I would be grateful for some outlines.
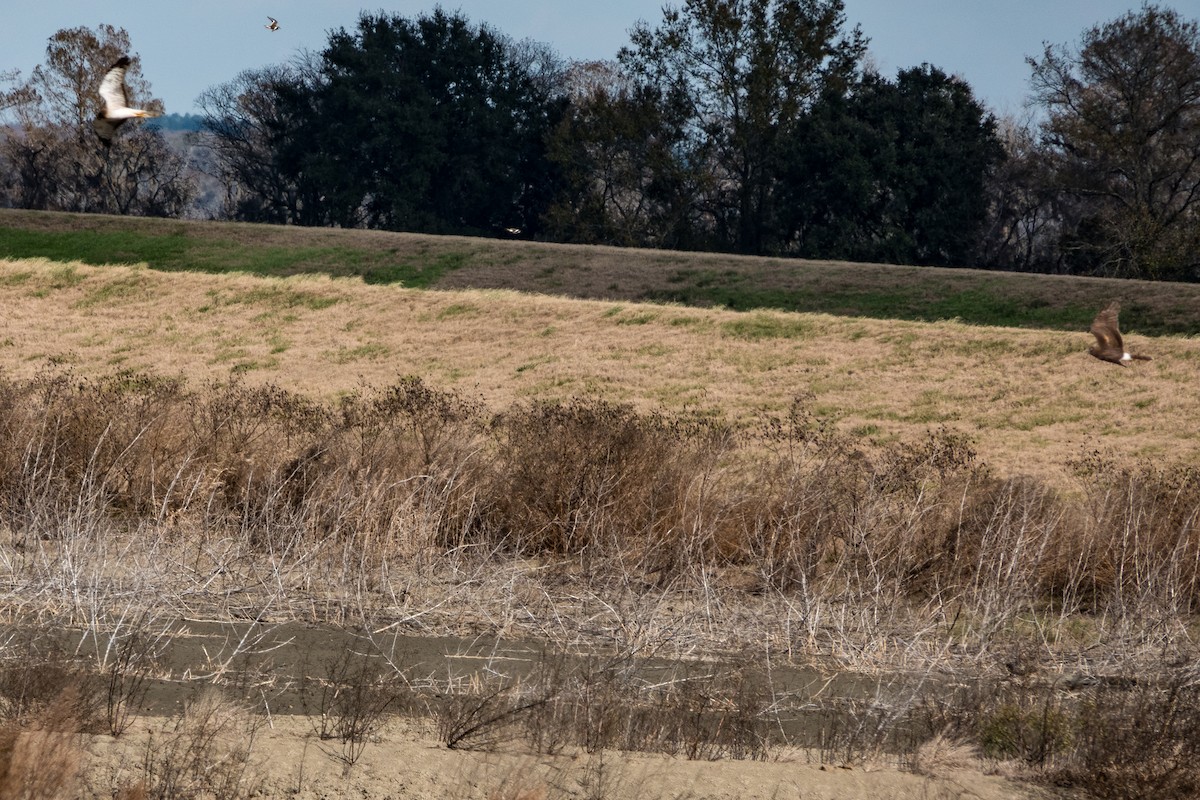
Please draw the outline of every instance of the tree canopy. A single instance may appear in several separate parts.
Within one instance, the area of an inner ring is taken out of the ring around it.
[[[612,60],[565,64],[547,45],[511,38],[442,8],[413,17],[364,12],[353,28],[333,30],[321,51],[300,53],[288,63],[247,71],[201,95],[202,131],[194,134],[137,124],[126,126],[110,151],[98,147],[91,129],[100,76],[121,53],[133,54],[126,81],[138,104],[160,111],[125,31],[110,26],[61,30],[50,39],[45,62],[25,81],[12,69],[0,73],[0,203],[36,208],[162,215],[195,214],[270,223],[358,227],[806,257],[1200,280],[1200,23],[1154,4],[1087,29],[1077,45],[1048,45],[1031,64],[1033,99],[1043,112],[1032,121],[995,120],[964,80],[927,63],[884,76],[871,67],[865,34],[847,23],[843,0],[684,0],[631,30],[630,42]]]
[[[928,65],[901,70],[893,82],[871,73],[848,92],[828,92],[803,119],[788,142],[788,159],[783,174],[787,189],[788,231],[797,253],[810,256],[931,265],[960,265],[971,262],[988,211],[984,185],[1004,154],[994,119],[974,98],[969,86],[936,68]]]
[[[277,115],[269,126],[276,135],[278,169],[316,192],[323,220],[335,225],[459,233],[494,233],[509,228],[533,231],[540,225],[551,175],[544,157],[545,140],[566,106],[543,73],[557,68],[552,53],[519,47],[485,25],[473,26],[464,16],[437,11],[411,20],[397,16],[363,14],[355,31],[334,31],[317,65],[317,79],[312,83],[275,84]]]
[[[1049,112],[1041,130],[1058,188],[1080,200],[1077,219],[1072,220],[1063,244],[1077,267],[1112,275],[1200,279],[1200,24],[1170,9],[1149,5],[1085,32],[1079,47],[1047,46],[1040,58],[1030,59],[1036,100]]]
[[[631,44],[617,56],[635,80],[650,86],[663,97],[684,109],[685,136],[676,149],[678,158],[688,169],[705,171],[711,179],[692,182],[700,192],[694,200],[709,221],[713,245],[753,253],[777,251],[780,143],[808,108],[824,92],[848,85],[858,73],[867,43],[858,27],[846,32],[842,0],[686,0],[681,8],[664,7],[662,25],[654,29],[641,22],[632,31]]]

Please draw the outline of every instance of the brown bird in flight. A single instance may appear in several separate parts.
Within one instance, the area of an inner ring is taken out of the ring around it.
[[[1090,331],[1098,340],[1087,352],[1097,358],[1127,367],[1131,360],[1151,361],[1150,356],[1131,354],[1125,350],[1118,324],[1119,302],[1114,301],[1097,315],[1091,326]]]
[[[269,24],[263,26],[270,31],[277,31],[280,27],[276,19],[272,17],[268,16]]]

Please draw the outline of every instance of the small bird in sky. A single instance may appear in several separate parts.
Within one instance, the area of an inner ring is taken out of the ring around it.
[[[1095,317],[1090,330],[1098,342],[1087,351],[1096,358],[1123,366],[1127,366],[1133,360],[1151,361],[1149,356],[1128,353],[1124,346],[1118,323],[1119,302],[1114,301]]]
[[[128,119],[154,117],[159,115],[146,110],[129,107],[124,79],[131,60],[127,55],[122,55],[106,72],[100,84],[99,93],[103,102],[103,107],[93,122],[94,129],[101,142],[107,147],[111,146],[113,138],[118,128]]]
[[[279,25],[276,19],[272,17],[268,16],[269,24],[263,26],[270,31],[275,31],[279,30]]]

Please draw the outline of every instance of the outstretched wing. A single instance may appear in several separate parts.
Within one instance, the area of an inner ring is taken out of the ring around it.
[[[1089,331],[1096,337],[1101,348],[1123,351],[1123,343],[1119,328],[1118,317],[1120,306],[1118,302],[1113,302],[1096,316]]]
[[[124,80],[127,68],[131,62],[129,57],[123,56],[109,68],[100,84],[99,93],[104,103],[104,116],[109,116],[118,109],[123,109],[128,107]]]

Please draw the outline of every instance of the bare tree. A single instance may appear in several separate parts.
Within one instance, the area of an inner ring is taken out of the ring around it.
[[[988,177],[986,189],[988,205],[987,223],[979,239],[978,262],[990,267],[1023,271],[1056,272],[1061,270],[1058,247],[1065,220],[1071,217],[1078,204],[1054,191],[1047,156],[1037,140],[1036,131],[1029,122],[1005,117],[997,125],[999,139],[1003,144],[1006,157],[995,166]]]
[[[14,88],[6,90],[0,90],[0,113],[30,99],[30,90],[20,83],[20,74],[19,70],[0,71],[0,84],[17,84]]]
[[[206,90],[197,100],[203,116],[203,143],[211,155],[207,169],[225,187],[223,217],[250,221],[295,224],[320,224],[321,220],[314,218],[317,204],[307,195],[302,181],[293,180],[281,170],[277,160],[277,149],[282,140],[296,133],[304,121],[290,119],[278,104],[279,91],[288,86],[306,86],[316,79],[316,67],[312,56],[302,56],[292,64],[271,66],[242,72],[233,80]]]
[[[1086,203],[1073,236],[1063,241],[1082,265],[1106,274],[1157,278],[1200,279],[1200,24],[1170,9],[1149,4],[1116,20],[1084,31],[1079,48],[1048,45],[1040,59],[1029,59],[1037,101],[1049,112],[1040,132],[1050,155],[1058,187]]]
[[[96,32],[85,27],[59,30],[49,39],[45,63],[35,68],[28,81],[17,87],[12,105],[17,124],[0,145],[0,156],[10,167],[4,191],[10,204],[28,208],[147,215],[172,216],[182,213],[194,193],[183,158],[169,149],[158,130],[128,125],[107,149],[100,145],[91,124],[99,107],[98,83],[109,66],[132,48],[125,30],[102,24]],[[126,88],[142,107],[162,113],[162,102],[150,96],[149,84],[140,74],[140,59],[134,55],[126,75]]]

